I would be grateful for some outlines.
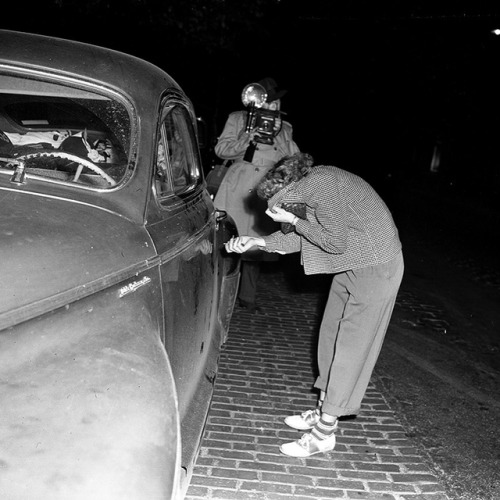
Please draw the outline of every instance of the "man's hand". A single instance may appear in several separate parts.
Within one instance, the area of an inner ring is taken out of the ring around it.
[[[243,253],[247,251],[256,246],[265,247],[265,242],[263,238],[246,236],[242,236],[235,238],[231,238],[225,245],[226,251],[229,252]]]
[[[255,141],[255,137],[259,137],[258,129],[254,127],[250,132],[246,132],[244,129],[240,131],[237,137],[238,141],[242,140],[246,144],[250,143],[251,141]]]
[[[293,224],[296,218],[294,214],[283,209],[275,205],[272,209],[267,209],[265,213],[270,217],[276,222],[283,223],[288,223]]]
[[[280,132],[282,124],[282,119],[279,117],[278,116],[275,120],[274,125],[274,132],[276,135]]]

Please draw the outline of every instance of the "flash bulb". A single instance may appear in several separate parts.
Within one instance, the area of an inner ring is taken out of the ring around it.
[[[253,104],[256,108],[260,108],[266,102],[267,98],[267,93],[264,87],[258,83],[253,83],[246,85],[242,92],[241,99],[244,105],[247,106]]]

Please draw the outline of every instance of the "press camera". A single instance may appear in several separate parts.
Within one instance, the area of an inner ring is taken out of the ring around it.
[[[257,133],[254,139],[255,142],[263,144],[274,144],[274,138],[279,131],[280,127],[278,119],[280,118],[281,111],[262,108],[267,99],[267,93],[264,87],[256,82],[248,85],[242,90],[242,101],[248,110],[245,131],[249,132],[256,129]]]

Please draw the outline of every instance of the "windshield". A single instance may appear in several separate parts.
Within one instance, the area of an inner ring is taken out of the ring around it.
[[[55,182],[69,183],[83,187],[106,188],[115,187],[127,174],[130,145],[131,121],[126,108],[121,102],[110,97],[65,85],[12,75],[0,75],[0,174],[10,175],[10,181],[18,184],[29,182],[30,177]]]

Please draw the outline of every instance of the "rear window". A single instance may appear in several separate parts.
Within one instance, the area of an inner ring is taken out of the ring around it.
[[[111,188],[119,184],[125,177],[129,168],[131,133],[131,121],[128,111],[122,102],[109,96],[61,84],[11,75],[0,75],[0,174],[10,175],[13,183],[25,183],[34,178],[55,182],[70,183],[81,187]]]

